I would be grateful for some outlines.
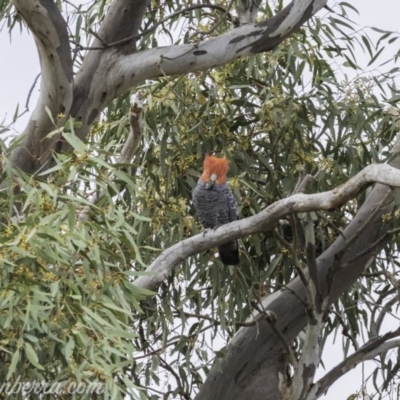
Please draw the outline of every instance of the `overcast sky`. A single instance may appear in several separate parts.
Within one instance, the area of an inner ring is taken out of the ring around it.
[[[36,48],[32,36],[25,31],[21,34],[16,28],[10,43],[10,38],[5,27],[0,34],[0,52],[1,56],[0,67],[0,125],[3,121],[10,122],[14,113],[16,106],[19,102],[20,112],[24,110],[28,94],[33,82],[40,71]],[[351,17],[360,27],[369,26],[374,26],[382,29],[400,31],[400,0],[382,0],[378,1],[368,0],[347,0],[347,2],[359,10],[359,16],[354,13]],[[350,394],[359,392],[362,382],[362,368],[359,367],[338,381],[329,391],[323,400],[345,400]],[[341,335],[338,335],[336,343],[331,345],[325,350],[323,358],[327,371],[342,360]],[[29,113],[18,121],[14,128],[17,132],[22,132],[28,119]],[[30,111],[34,109],[36,99],[38,95],[39,82],[33,91],[29,105]],[[371,370],[371,364],[367,364],[364,373],[368,375],[366,371]],[[327,4],[334,9],[335,2],[331,1]]]

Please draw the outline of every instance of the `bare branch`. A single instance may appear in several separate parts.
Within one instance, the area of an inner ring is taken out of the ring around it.
[[[194,5],[183,9],[169,15],[163,19],[157,22],[146,30],[137,35],[134,35],[116,42],[105,44],[103,43],[104,46],[109,47],[120,45],[124,43],[128,42],[132,40],[137,40],[147,34],[152,32],[159,26],[175,16],[180,15],[186,12],[198,9],[205,8],[209,8],[218,10],[224,13],[222,18],[229,17],[229,19],[233,19],[232,18],[229,13],[229,9],[225,9],[224,7],[218,5],[204,4],[200,4],[198,5]],[[104,48],[89,48],[87,49],[104,50]]]
[[[340,251],[336,253],[335,258],[335,262],[332,266],[330,270],[327,278],[328,284],[328,293],[329,293],[336,273],[345,266],[341,262],[342,258],[346,251],[360,236],[370,223],[381,210],[382,208],[386,206],[387,202],[391,195],[391,191],[388,191],[385,195],[366,219],[362,225],[355,231],[349,239],[344,236],[345,244]]]
[[[396,229],[388,230],[388,231],[384,233],[381,237],[361,252],[353,257],[353,258],[349,259],[344,265],[350,264],[356,260],[357,258],[361,257],[366,254],[370,253],[371,251],[372,250],[376,248],[384,241],[390,236],[400,233],[400,227]]]
[[[376,315],[381,308],[382,308],[382,304],[383,300],[392,295],[395,294],[396,290],[395,289],[391,289],[386,292],[382,293],[381,293],[376,301],[371,313],[370,322],[370,338],[377,338],[379,334],[379,330],[376,323]]]
[[[0,134],[1,134],[9,130],[10,126],[17,120],[22,116],[28,112],[29,112],[29,104],[32,93],[39,77],[40,77],[40,73],[39,73],[34,80],[34,81],[29,90],[26,101],[25,106],[25,110],[15,117],[11,123],[7,126],[0,130]]]
[[[389,350],[400,346],[400,339],[389,341],[388,340],[400,335],[400,328],[393,332],[390,332],[377,339],[370,341],[363,346],[357,351],[340,363],[326,374],[326,375],[313,385],[307,398],[310,400],[316,399],[323,395],[326,391],[334,382],[359,364],[365,361],[370,360],[379,355]]]
[[[315,241],[314,224],[310,213],[307,213],[306,216],[305,229],[306,247],[305,251],[309,273],[313,287],[313,291],[315,295],[314,303],[316,307],[318,312],[320,312],[320,302],[322,299],[320,298],[321,294],[320,291],[318,275],[316,259],[316,248]]]
[[[55,128],[48,116],[43,111],[47,105],[53,117],[59,115],[67,117],[70,110],[70,116],[82,124],[75,132],[80,139],[84,139],[103,108],[113,99],[147,79],[167,75],[183,74],[216,67],[249,55],[272,50],[327,4],[327,0],[309,0],[293,1],[271,19],[258,24],[249,24],[232,30],[213,39],[200,42],[198,46],[191,44],[158,48],[137,52],[135,42],[129,38],[137,36],[144,13],[150,0],[120,0],[112,2],[91,47],[105,48],[104,51],[90,51],[86,54],[82,66],[75,79],[72,108],[71,104],[72,76],[71,53],[65,26],[54,23],[56,34],[45,35],[43,49],[55,49],[54,43],[46,44],[54,36],[61,44],[57,51],[50,52],[51,57],[62,59],[62,62],[46,63],[45,67],[52,67],[52,72],[47,73],[47,68],[42,71],[42,82],[54,82],[54,88],[61,88],[67,92],[62,95],[47,97],[47,88],[42,86],[41,99],[27,129],[25,142],[14,151],[12,158],[14,166],[22,168],[25,172],[32,173],[36,171],[51,157],[52,151],[68,151],[69,145],[65,142],[60,142],[60,146],[55,148],[56,136],[51,140],[40,140]],[[53,8],[53,14],[44,15],[37,25],[29,25],[33,32],[39,32],[38,26],[47,27],[51,25],[55,15],[62,19],[55,3],[50,0],[43,0],[38,10]],[[38,14],[36,10],[25,12],[22,7],[33,8],[36,3],[19,0],[14,0],[21,13],[33,21]],[[116,45],[106,49],[101,42]],[[64,117],[56,122],[60,126],[64,121]],[[43,51],[43,60],[50,54]],[[67,82],[60,77],[68,77]],[[45,33],[53,30],[44,29]],[[64,61],[68,56],[69,62]]]
[[[206,315],[185,312],[181,311],[181,312],[177,310],[177,317],[181,314],[188,318],[197,318],[202,320],[206,320],[210,322],[214,325],[217,326],[221,325],[221,322],[213,318]],[[226,322],[225,324],[229,326],[242,327],[251,327],[256,326],[259,321],[264,318],[269,321],[270,319],[268,315],[268,317],[262,313],[263,314],[258,314],[259,317],[250,322]]]
[[[137,150],[142,136],[142,129],[143,107],[143,95],[141,92],[137,92],[137,97],[132,99],[131,103],[129,120],[130,122],[130,132],[125,144],[121,152],[119,163],[124,163],[126,164],[131,162],[133,157]]]
[[[383,306],[377,318],[375,328],[376,326],[376,332],[378,335],[383,321],[385,317],[390,310],[393,305],[399,302],[400,298],[400,295],[396,295],[390,300],[386,303]]]
[[[359,346],[354,336],[349,333],[349,329],[347,325],[345,323],[343,319],[339,313],[333,310],[329,311],[334,314],[342,327],[342,334],[346,337],[352,342],[353,346],[356,351],[359,350]]]
[[[97,119],[106,105],[120,94],[117,89],[125,79],[123,75],[118,74],[118,78],[109,85],[110,66],[119,58],[124,58],[128,54],[136,54],[140,58],[136,50],[136,42],[131,40],[117,47],[107,48],[102,51],[90,51],[86,54],[81,67],[75,78],[73,107],[71,109],[71,116],[82,124],[80,128],[75,130],[76,135],[84,140],[92,125]],[[96,35],[105,43],[114,43],[138,34],[144,14],[151,0],[118,0],[111,3]],[[96,37],[93,42],[91,47],[104,47]],[[66,151],[70,148],[68,144],[64,142],[58,151]],[[133,84],[129,89],[134,88]]]
[[[34,81],[28,93],[27,100],[26,99],[25,107],[26,111],[29,111],[29,104],[32,93],[40,76],[40,73],[39,73],[34,80]]]
[[[152,272],[154,275],[140,277],[135,281],[136,285],[153,290],[167,277],[173,267],[190,256],[215,246],[253,234],[271,230],[280,219],[293,213],[326,210],[338,207],[344,204],[374,182],[396,187],[400,187],[400,170],[385,164],[380,165],[372,164],[364,169],[355,176],[339,187],[327,192],[315,194],[297,194],[275,202],[257,215],[221,226],[218,230],[200,234],[182,241],[163,251],[157,259],[147,268],[147,272]]]

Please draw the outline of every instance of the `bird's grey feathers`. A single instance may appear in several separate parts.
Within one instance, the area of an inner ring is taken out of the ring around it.
[[[193,193],[192,199],[198,215],[199,220],[205,229],[215,229],[224,224],[237,220],[237,203],[230,189],[226,183],[221,185],[217,184],[211,186],[200,179]],[[238,246],[237,241],[233,241],[220,246],[219,251],[221,259],[225,265],[235,265],[239,263],[238,250]]]

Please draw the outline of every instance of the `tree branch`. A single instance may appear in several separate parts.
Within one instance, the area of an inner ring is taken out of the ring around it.
[[[218,230],[200,234],[182,241],[163,251],[146,270],[154,275],[140,277],[135,281],[136,285],[153,290],[157,288],[169,274],[173,267],[190,256],[215,246],[253,234],[271,230],[280,219],[292,213],[327,210],[341,206],[354,197],[373,183],[381,183],[388,186],[400,187],[400,171],[386,164],[372,164],[364,169],[355,176],[339,187],[327,192],[314,194],[297,194],[275,202],[257,215],[221,226]]]
[[[175,46],[177,45],[153,49],[120,57],[107,76],[109,80],[107,86],[117,87],[116,83],[119,84],[116,96],[128,90],[144,80],[162,76],[168,76],[204,70],[223,65],[239,58],[271,50],[287,38],[318,11],[326,5],[327,0],[295,0],[272,18],[261,23],[255,24],[248,24],[232,30],[213,39],[200,42],[196,45],[190,44]],[[173,61],[179,59],[179,63]]]
[[[340,251],[336,253],[335,258],[335,262],[332,266],[330,270],[327,278],[328,288],[328,294],[329,294],[335,275],[340,269],[346,266],[341,263],[343,255],[345,254],[346,250],[350,248],[352,244],[356,242],[362,233],[368,226],[373,219],[381,212],[381,209],[387,205],[387,200],[391,197],[391,193],[389,190],[381,200],[375,207],[368,217],[356,232],[355,231],[349,239],[344,236],[345,244]],[[348,266],[348,260],[347,263]]]
[[[80,70],[75,79],[73,105],[71,109],[71,117],[83,124],[80,128],[75,130],[76,135],[83,140],[89,132],[91,126],[98,118],[101,111],[114,99],[120,94],[119,87],[126,78],[118,73],[118,79],[114,80],[112,86],[108,85],[110,70],[111,66],[120,58],[124,58],[129,54],[136,54],[136,42],[131,40],[116,47],[107,48],[102,51],[90,51],[86,54]],[[97,34],[105,43],[114,43],[138,34],[144,14],[151,0],[115,0],[111,4]],[[90,47],[103,47],[100,40],[96,38]],[[66,151],[70,148],[65,141],[59,151]]]
[[[130,123],[130,132],[128,137],[124,145],[119,159],[119,163],[124,163],[126,164],[131,163],[133,157],[137,150],[142,136],[143,102],[143,94],[139,91],[136,98],[131,99],[131,103],[129,119]]]
[[[390,332],[377,339],[368,342],[357,351],[340,363],[326,374],[326,375],[313,385],[307,398],[310,400],[316,399],[323,395],[326,391],[334,382],[359,364],[365,361],[370,360],[379,355],[389,350],[400,346],[400,339],[390,341],[386,341],[400,335],[400,328],[393,332]]]
[[[357,258],[361,257],[366,254],[371,252],[372,249],[376,248],[384,241],[390,236],[400,233],[400,228],[396,228],[396,229],[389,230],[382,235],[382,236],[369,246],[363,250],[363,251],[356,255],[352,258],[348,260],[347,260],[345,265],[350,264],[355,261],[357,260]]]
[[[353,335],[349,333],[349,328],[345,323],[345,322],[340,314],[334,310],[329,311],[334,314],[342,327],[342,335],[348,338],[352,343],[355,350],[356,351],[360,350],[359,349],[359,346],[356,339]]]
[[[130,133],[121,151],[118,163],[123,164],[130,164],[138,148],[143,132],[142,128],[143,110],[143,95],[139,92],[131,98],[131,102],[129,119],[130,125]],[[92,209],[90,206],[86,206],[79,215],[79,219],[82,221],[88,220]],[[101,190],[99,194],[93,198],[91,202],[94,204],[99,204],[106,195],[105,190]],[[112,179],[113,174],[109,173],[109,178]]]
[[[272,50],[327,4],[327,0],[294,0],[284,9],[269,20],[256,24],[249,24],[232,30],[216,38],[200,42],[198,46],[190,45],[170,46],[137,52],[134,40],[123,41],[138,34],[143,16],[150,0],[114,0],[111,5],[96,35],[105,43],[121,43],[118,47],[109,47],[102,51],[90,51],[86,54],[81,68],[76,76],[73,95],[73,102],[71,107],[71,96],[72,84],[71,80],[59,82],[61,77],[72,78],[71,54],[64,20],[62,26],[54,23],[56,34],[46,36],[59,38],[60,47],[57,52],[51,52],[52,57],[59,57],[63,62],[54,63],[52,73],[45,68],[42,72],[42,82],[55,82],[54,88],[68,89],[64,96],[52,97],[50,102],[46,96],[47,88],[43,86],[41,92],[41,99],[27,129],[25,142],[13,152],[12,159],[14,166],[21,168],[28,173],[33,173],[45,163],[53,151],[66,151],[70,148],[66,142],[53,149],[58,137],[53,136],[53,141],[42,139],[55,128],[43,111],[46,105],[54,117],[63,112],[66,118],[70,109],[70,116],[82,124],[74,133],[83,140],[105,106],[121,94],[148,79],[166,75],[183,74],[216,67],[249,55]],[[33,32],[40,31],[39,27],[49,27],[54,15],[62,19],[56,5],[50,0],[40,0],[42,10],[46,4],[46,10],[53,9],[53,14],[43,18],[37,25],[29,25]],[[26,19],[33,20],[32,13],[24,12],[23,6],[32,9],[36,3],[19,0],[13,0]],[[55,47],[43,45],[40,51],[46,60],[46,51]],[[91,47],[104,47],[96,37]],[[59,122],[60,126],[64,122],[63,118]],[[67,76],[63,69],[68,72]]]
[[[232,19],[229,13],[229,9],[225,9],[224,7],[218,5],[204,4],[200,4],[198,5],[190,6],[178,11],[171,14],[161,20],[156,22],[149,28],[139,34],[130,36],[121,40],[111,43],[105,43],[102,38],[99,37],[97,33],[91,31],[92,34],[101,42],[102,46],[98,47],[86,47],[82,46],[78,43],[76,43],[79,49],[77,50],[105,50],[105,48],[112,47],[127,43],[134,40],[136,41],[145,35],[154,31],[157,27],[176,16],[184,13],[190,11],[198,9],[207,8],[215,9],[223,12],[223,18],[228,16],[231,21]],[[209,33],[207,32],[200,32],[203,33]]]
[[[384,319],[387,314],[393,305],[398,303],[400,299],[400,295],[396,295],[390,300],[386,303],[384,304],[378,316],[376,323],[376,332],[379,334],[380,329]]]
[[[58,139],[56,135],[51,139],[45,137],[58,126],[62,125],[68,116],[72,102],[73,78],[72,61],[66,24],[56,4],[50,0],[43,0],[35,2],[20,0],[13,0],[14,5],[22,16],[34,36],[40,59],[41,71],[40,97],[23,134],[25,136],[22,144],[11,153],[11,160],[13,164],[26,172],[32,172],[45,165],[51,157],[50,149]]]
[[[308,320],[306,331],[306,335],[301,357],[298,363],[298,367],[295,371],[291,388],[292,388],[291,399],[297,400],[298,399],[303,399],[305,394],[310,386],[313,382],[316,371],[319,364],[321,355],[319,341],[320,343],[320,335],[323,323],[322,319],[323,315],[322,313],[316,314],[313,323]]]

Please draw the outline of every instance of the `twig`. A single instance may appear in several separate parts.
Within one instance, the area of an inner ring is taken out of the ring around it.
[[[29,104],[30,98],[38,80],[41,75],[41,73],[39,73],[34,80],[34,81],[28,93],[27,99],[25,105],[26,112],[27,111],[29,111]]]
[[[399,302],[400,298],[400,295],[397,295],[395,296],[385,304],[383,306],[379,314],[375,325],[378,335],[383,321],[388,312],[392,305],[393,305]]]
[[[370,325],[370,330],[369,328],[370,333],[370,337],[373,338],[378,337],[379,333],[379,330],[376,323],[375,316],[378,311],[379,308],[382,308],[382,302],[387,296],[395,293],[397,291],[394,289],[392,289],[379,295],[378,299],[376,300],[375,305],[372,310],[371,312]]]
[[[306,308],[307,312],[307,318],[312,320],[316,319],[314,314],[315,310],[315,296],[311,287],[310,286],[310,282],[303,269],[297,256],[297,252],[295,251],[294,246],[292,247],[275,229],[274,233],[280,242],[288,249],[292,256],[293,264],[297,272],[304,287],[306,293],[307,299],[307,304]],[[297,232],[294,232],[294,239]],[[292,227],[292,230],[297,228],[296,227]]]
[[[206,31],[197,31],[196,34],[199,34],[203,36],[209,34],[210,34],[224,21],[226,16],[228,15],[231,8],[235,0],[231,0],[222,16],[218,19],[216,23],[208,30]]]
[[[104,50],[107,48],[114,47],[119,45],[124,44],[132,40],[137,40],[149,33],[153,31],[160,25],[172,18],[180,14],[197,9],[205,8],[209,8],[218,10],[224,12],[224,15],[226,15],[226,10],[224,7],[217,5],[205,4],[201,4],[188,7],[184,9],[171,14],[154,24],[149,28],[139,34],[133,35],[125,38],[121,40],[110,43],[105,42],[96,34],[92,30],[91,32],[103,45],[103,47],[85,47],[74,41],[71,42],[78,46],[80,50]],[[232,19],[232,17],[229,18]]]
[[[181,382],[181,378],[179,376],[169,364],[160,356],[159,355],[160,364],[162,367],[168,371],[174,376],[178,386],[179,392],[183,397],[189,400],[190,400],[190,398],[184,390]]]
[[[307,305],[306,301],[305,303],[304,301],[294,290],[290,288],[286,285],[284,286],[283,286],[281,290],[283,291],[286,290],[291,294],[297,298],[303,305],[306,309]]]
[[[400,232],[400,228],[396,228],[396,229],[389,230],[383,234],[380,238],[361,252],[356,255],[348,260],[344,263],[345,266],[349,265],[364,255],[369,253],[372,249],[376,247],[385,240],[387,239],[387,237],[398,233]]]
[[[277,327],[276,324],[277,320],[277,316],[274,312],[269,310],[265,310],[259,298],[260,304],[262,308],[260,308],[257,304],[253,302],[252,304],[254,307],[260,314],[258,317],[263,316],[266,318],[265,319],[269,324],[274,333],[278,336],[286,352],[293,367],[296,368],[297,366],[297,361],[292,349],[287,341],[285,337]]]
[[[211,317],[203,315],[192,313],[184,312],[180,312],[182,313],[187,317],[190,318],[196,318],[209,321],[214,325],[218,326],[221,325],[221,322]],[[229,326],[242,327],[252,327],[256,325],[259,321],[253,320],[255,321],[247,322],[229,322],[225,324]],[[178,310],[176,312],[178,317],[180,313]]]
[[[320,312],[320,299],[321,294],[319,282],[317,266],[316,257],[316,253],[315,236],[313,222],[310,213],[307,213],[306,216],[305,230],[305,234],[306,250],[305,248],[306,257],[309,273],[312,283],[314,286],[315,295],[314,300],[314,305],[318,308],[318,312]]]
[[[17,120],[22,116],[28,112],[29,112],[29,102],[35,86],[36,86],[37,81],[39,78],[41,74],[40,72],[36,77],[28,92],[27,99],[25,105],[25,109],[23,112],[13,119],[13,121],[7,126],[0,130],[0,134],[1,134],[9,130],[10,126]]]
[[[91,34],[101,42],[103,46],[107,48],[108,47],[110,46],[95,32],[91,29],[89,29],[89,33]]]
[[[168,76],[167,75],[161,68],[161,66],[160,66],[163,61],[163,60],[167,60],[172,61],[184,56],[189,53],[198,48],[198,43],[195,43],[191,48],[181,54],[180,54],[175,57],[169,57],[162,55],[160,57],[160,61],[158,64],[159,67],[164,76]]]
[[[137,360],[141,359],[146,358],[152,355],[157,355],[162,352],[166,350],[162,348],[158,349],[157,349],[143,355],[132,358],[135,360]]]
[[[396,330],[388,333],[377,339],[371,340],[368,342],[357,351],[348,357],[331,370],[323,377],[312,386],[307,397],[311,399],[319,398],[335,381],[362,362],[369,360],[389,350],[400,346],[400,339],[387,342],[390,339],[400,335],[400,328]]]
[[[307,173],[304,177],[303,174],[300,174],[298,182],[296,185],[296,186],[292,193],[293,194],[299,193],[303,193],[308,185],[315,181],[315,179],[312,175],[308,174]]]
[[[338,271],[342,268],[341,261],[344,254],[349,247],[358,239],[361,234],[380,211],[382,207],[391,194],[392,190],[389,190],[384,197],[379,203],[371,214],[370,214],[366,220],[356,231],[348,240],[344,239],[345,242],[343,247],[335,254],[335,259],[333,265],[331,266],[327,275],[327,292],[329,296],[333,283],[334,277],[337,271]],[[347,261],[345,265],[349,265]]]
[[[355,338],[349,333],[349,329],[347,325],[345,323],[343,319],[339,313],[334,310],[329,311],[334,314],[342,327],[342,334],[349,339],[352,343],[356,351],[359,350],[359,346]]]

